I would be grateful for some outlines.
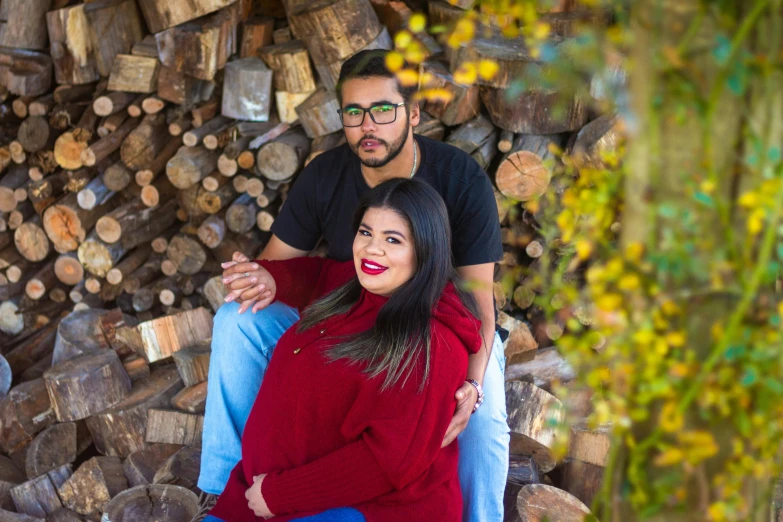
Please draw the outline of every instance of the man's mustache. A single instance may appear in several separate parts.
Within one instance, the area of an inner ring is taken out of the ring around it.
[[[376,137],[372,135],[365,135],[363,138],[357,141],[357,144],[360,143],[365,140],[373,140],[379,142],[380,144],[387,145],[387,143],[383,140]]]

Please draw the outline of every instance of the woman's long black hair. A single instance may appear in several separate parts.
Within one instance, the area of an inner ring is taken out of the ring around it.
[[[354,215],[353,228],[355,235],[367,210],[371,208],[391,209],[406,221],[411,232],[415,254],[416,268],[412,278],[397,288],[380,310],[373,327],[359,334],[339,340],[327,353],[331,361],[346,359],[353,363],[366,365],[365,371],[371,378],[387,372],[381,389],[388,389],[401,381],[404,386],[420,359],[425,364],[421,388],[428,378],[430,367],[430,326],[433,311],[449,281],[458,282],[451,251],[451,230],[446,206],[437,191],[427,183],[414,179],[395,179],[381,183],[363,197]],[[331,317],[348,312],[359,298],[363,288],[355,276],[351,281],[310,305],[303,313],[297,331],[305,331]],[[473,296],[455,284],[461,300],[472,314],[478,318],[477,306]]]

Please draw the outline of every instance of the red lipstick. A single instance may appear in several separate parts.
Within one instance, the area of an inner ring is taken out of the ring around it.
[[[366,259],[361,259],[361,270],[365,273],[369,275],[378,275],[386,271],[389,268],[384,266]]]

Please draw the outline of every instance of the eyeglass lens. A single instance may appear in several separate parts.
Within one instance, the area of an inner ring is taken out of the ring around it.
[[[386,124],[393,123],[396,118],[396,112],[397,106],[393,105],[379,105],[366,109],[354,107],[342,109],[341,113],[343,125],[347,127],[353,127],[362,125],[365,111],[370,112],[371,117],[376,124]]]

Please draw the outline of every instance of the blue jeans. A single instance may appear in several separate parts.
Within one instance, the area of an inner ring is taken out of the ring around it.
[[[276,343],[285,331],[298,320],[298,311],[279,302],[274,303],[256,314],[249,312],[239,315],[237,303],[226,303],[215,314],[208,384],[208,391],[202,441],[201,473],[197,486],[207,493],[220,494],[224,488],[230,473],[241,457],[241,436]],[[506,420],[504,377],[505,361],[502,343],[496,333],[491,356],[484,380],[485,401],[460,435],[459,477],[462,490],[464,507],[463,522],[503,522],[503,497],[508,470],[509,430]]]
[[[350,508],[338,508],[336,509],[331,509],[318,514],[298,519],[294,519],[294,521],[305,522],[365,522],[365,518],[360,511]],[[202,522],[225,522],[213,516],[209,515]]]

